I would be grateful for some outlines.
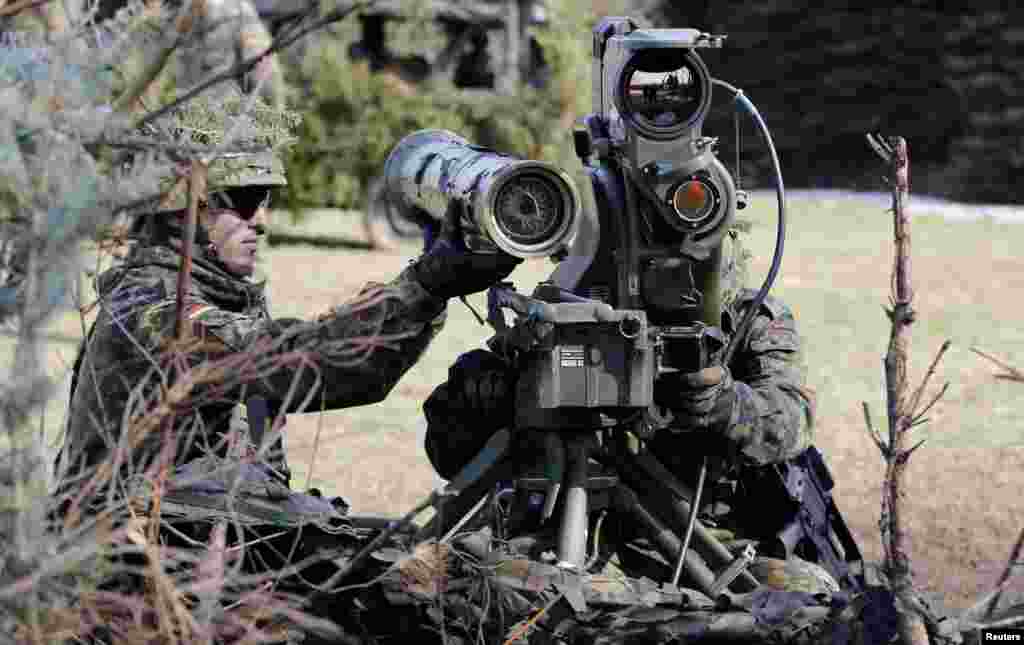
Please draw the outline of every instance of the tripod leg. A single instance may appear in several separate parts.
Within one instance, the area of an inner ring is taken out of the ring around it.
[[[506,429],[498,432],[490,439],[480,453],[453,478],[445,488],[438,502],[435,506],[436,514],[415,536],[417,542],[447,534],[469,512],[478,504],[481,498],[487,496],[500,480],[507,479],[518,471],[518,465],[512,457],[513,452],[510,431]]]
[[[641,504],[635,492],[621,483],[615,488],[614,497],[616,507],[619,511],[624,512],[648,532],[658,549],[668,562],[676,562],[682,554],[682,543],[675,533],[645,508]],[[714,573],[696,551],[690,549],[683,560],[683,568],[702,592],[709,593],[715,581]]]
[[[565,500],[559,534],[559,565],[570,566],[577,570],[582,570],[586,560],[586,549],[588,522],[588,496],[587,492],[589,449],[587,437],[571,435],[565,438],[567,463]]]
[[[662,520],[674,526],[686,526],[691,509],[689,501],[693,499],[693,492],[676,479],[660,461],[650,453],[644,452],[638,455],[620,451],[616,453],[618,469],[623,476],[623,480],[643,495],[644,501]],[[715,567],[720,569],[730,565],[737,558],[698,520],[694,527],[695,547],[705,559]],[[759,582],[748,572],[743,572],[732,587],[741,591],[751,591],[759,586]],[[665,489],[672,494],[652,498],[650,492]]]

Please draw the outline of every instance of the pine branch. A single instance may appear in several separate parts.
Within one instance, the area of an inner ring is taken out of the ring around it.
[[[250,145],[242,144],[234,145],[227,149],[216,147],[174,142],[163,142],[143,137],[134,137],[122,136],[113,138],[102,137],[90,142],[86,142],[86,145],[99,145],[117,148],[124,148],[138,150],[152,150],[167,153],[173,160],[184,160],[196,156],[210,155],[216,153],[224,154],[229,153],[260,152],[268,150],[268,145]]]

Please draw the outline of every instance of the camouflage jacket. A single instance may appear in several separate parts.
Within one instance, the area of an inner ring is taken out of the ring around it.
[[[734,354],[728,367],[736,381],[741,401],[739,420],[726,434],[739,450],[738,457],[744,462],[760,465],[780,462],[796,456],[812,444],[814,413],[813,393],[806,385],[806,371],[801,340],[792,311],[782,302],[769,295],[762,304],[744,341]],[[731,335],[753,303],[757,291],[746,289],[739,292],[733,304],[723,312],[722,326],[727,335]]]
[[[795,456],[811,445],[813,425],[813,395],[805,385],[805,372],[800,339],[793,314],[785,304],[769,295],[756,314],[748,336],[734,354],[729,366],[741,399],[740,418],[727,432],[729,456],[736,462],[758,465],[777,463]],[[436,470],[444,477],[450,477],[482,448],[488,437],[478,429],[487,421],[466,418],[464,413],[447,404],[446,384],[441,384],[425,405],[428,421],[425,449]],[[701,454],[708,451],[723,452],[719,437],[660,431],[651,442],[653,451],[677,472],[690,471]],[[732,334],[753,303],[755,291],[746,289],[739,292],[732,305],[723,311],[722,326],[726,334]],[[707,442],[703,446],[694,443]]]
[[[358,297],[314,321],[270,318],[262,285],[231,276],[197,252],[183,309],[194,341],[183,356],[193,366],[205,361],[228,361],[226,374],[185,394],[172,386],[162,402],[157,400],[163,375],[173,374],[166,349],[174,334],[179,253],[167,247],[144,247],[132,253],[125,263],[102,274],[98,280],[100,310],[77,360],[65,440],[61,451],[65,485],[74,482],[81,471],[97,465],[117,447],[123,427],[142,427],[147,415],[159,414],[161,403],[173,406],[178,464],[208,455],[226,456],[240,423],[240,403],[258,395],[266,400],[270,419],[284,420],[282,412],[341,408],[379,402],[418,359],[444,322],[445,302],[430,295],[405,271],[387,285],[369,285]],[[161,427],[130,446],[131,459],[116,458],[136,469],[146,466],[159,450]],[[278,438],[277,453],[264,458],[288,480]],[[191,403],[175,404],[175,398],[187,394]],[[231,387],[218,386],[218,382],[231,382]]]

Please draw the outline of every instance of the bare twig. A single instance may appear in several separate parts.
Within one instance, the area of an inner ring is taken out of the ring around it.
[[[899,630],[905,645],[927,645],[926,615],[915,595],[902,518],[903,480],[909,457],[923,444],[923,439],[907,449],[906,444],[912,428],[941,396],[945,388],[923,408],[919,408],[922,395],[949,345],[949,340],[943,344],[921,383],[912,395],[908,397],[907,363],[910,325],[915,321],[911,275],[911,250],[910,219],[906,209],[909,192],[909,159],[906,141],[901,137],[892,137],[885,141],[879,136],[868,135],[868,142],[883,161],[889,165],[888,183],[891,187],[895,250],[891,280],[890,307],[886,312],[891,324],[889,346],[884,360],[888,430],[888,441],[883,441],[880,434],[874,430],[866,409],[865,414],[869,432],[881,451],[886,464],[880,525],[885,556],[884,565],[887,577],[898,600],[899,612]]]
[[[912,428],[928,420],[924,415],[945,395],[949,388],[949,384],[947,381],[942,387],[923,408],[920,412],[915,412],[911,425]]]
[[[892,165],[895,251],[893,273],[892,307],[890,311],[891,327],[889,347],[884,361],[888,419],[888,451],[885,493],[883,499],[884,530],[883,537],[885,543],[887,572],[890,580],[910,579],[909,563],[905,552],[901,513],[901,485],[905,461],[901,458],[903,450],[904,431],[910,420],[906,404],[906,365],[909,327],[915,318],[912,306],[913,292],[910,277],[910,222],[904,207],[909,185],[909,175],[906,142],[901,138],[895,138],[889,142],[893,150]]]
[[[181,254],[182,258],[177,285],[176,300],[175,337],[180,342],[186,338],[185,313],[185,299],[190,283],[193,248],[198,220],[198,209],[200,200],[205,198],[206,190],[206,168],[202,161],[192,160],[189,176],[189,201]]]
[[[999,367],[1005,370],[1005,374],[999,374],[995,377],[1019,382],[1024,382],[1024,371],[1021,370],[1009,364],[1004,361],[977,348],[971,348],[971,351],[985,358]]]
[[[951,340],[946,340],[937,352],[924,377],[915,392],[908,407],[907,412],[913,417],[920,417],[928,411],[937,400],[941,397],[948,387],[948,382],[923,410],[918,409],[923,393],[934,374],[939,363],[951,345]]]
[[[996,608],[1001,597],[1002,590],[1008,582],[1015,567],[1019,565],[1022,551],[1024,551],[1024,529],[1022,529],[1012,549],[1006,565],[996,585],[997,592],[985,608],[984,618],[989,619]]]
[[[89,144],[101,145],[116,148],[123,148],[140,150],[161,151],[168,153],[173,157],[183,159],[190,155],[208,155],[217,152],[260,152],[267,149],[267,145],[234,145],[228,150],[224,150],[211,146],[196,145],[179,142],[164,142],[142,137],[123,136],[111,137],[104,136],[97,139]]]
[[[868,142],[884,163],[889,164],[892,162],[893,149],[888,142],[879,135],[869,133],[865,136]]]
[[[55,0],[18,0],[18,1],[2,7],[0,10],[0,17],[12,16],[17,14],[24,10],[39,7]]]
[[[434,505],[438,498],[438,493],[434,492],[427,498],[422,501],[400,519],[391,523],[388,528],[382,531],[368,544],[347,563],[345,567],[334,573],[320,588],[329,590],[360,567],[365,559],[376,550],[395,533],[413,521],[415,517],[428,507]]]
[[[884,442],[882,437],[879,432],[874,426],[869,407],[867,402],[862,402],[862,407],[864,415],[866,426],[871,437],[874,442],[879,449],[884,459],[888,457],[888,449]]]
[[[537,611],[530,619],[526,621],[511,634],[509,636],[504,643],[504,645],[512,645],[518,640],[527,634],[534,625],[564,597],[564,591],[553,597],[545,606]]]
[[[304,36],[329,24],[343,20],[352,13],[373,4],[373,1],[353,3],[347,7],[331,11],[305,28],[296,30],[285,38],[276,39],[262,52],[250,58],[241,61],[227,70],[212,77],[202,82],[172,102],[156,110],[145,115],[135,123],[135,128],[154,121],[164,116],[179,106],[194,98],[206,90],[215,85],[250,71],[268,56],[289,46]],[[308,11],[311,15],[316,4]]]

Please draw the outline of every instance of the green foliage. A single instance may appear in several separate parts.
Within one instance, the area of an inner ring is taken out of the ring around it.
[[[505,152],[570,166],[579,162],[573,157],[570,132],[573,119],[590,111],[590,31],[598,17],[593,4],[564,0],[549,3],[549,24],[534,31],[552,73],[545,89],[521,85],[511,97],[488,91],[461,90],[444,81],[413,85],[388,72],[372,74],[365,63],[352,63],[347,51],[357,34],[350,28],[319,36],[309,48],[300,68],[288,70],[292,81],[308,87],[302,102],[303,123],[298,133],[300,141],[292,150],[288,163],[290,207],[330,205],[341,208],[360,206],[369,181],[380,173],[388,152],[404,135],[421,128],[439,128],[452,130],[473,142]],[[419,53],[428,59],[437,54],[440,44],[418,4],[410,8],[410,20],[391,27],[389,46],[402,55]]]
[[[277,109],[268,105],[258,98],[252,99],[234,91],[212,99],[202,95],[186,103],[174,113],[169,129],[177,141],[199,145],[216,146],[223,144],[228,137],[235,146],[265,146],[273,150],[280,150],[295,142],[294,131],[302,118],[294,111]]]
[[[467,123],[435,94],[423,92],[405,92],[394,87],[396,80],[391,76],[371,74],[366,64],[350,64],[343,41],[325,41],[313,51],[311,93],[298,134],[300,141],[288,159],[289,195],[299,203],[336,205],[344,207],[359,203],[361,186],[377,173],[391,146],[406,132],[425,127],[436,127],[465,132]]]

